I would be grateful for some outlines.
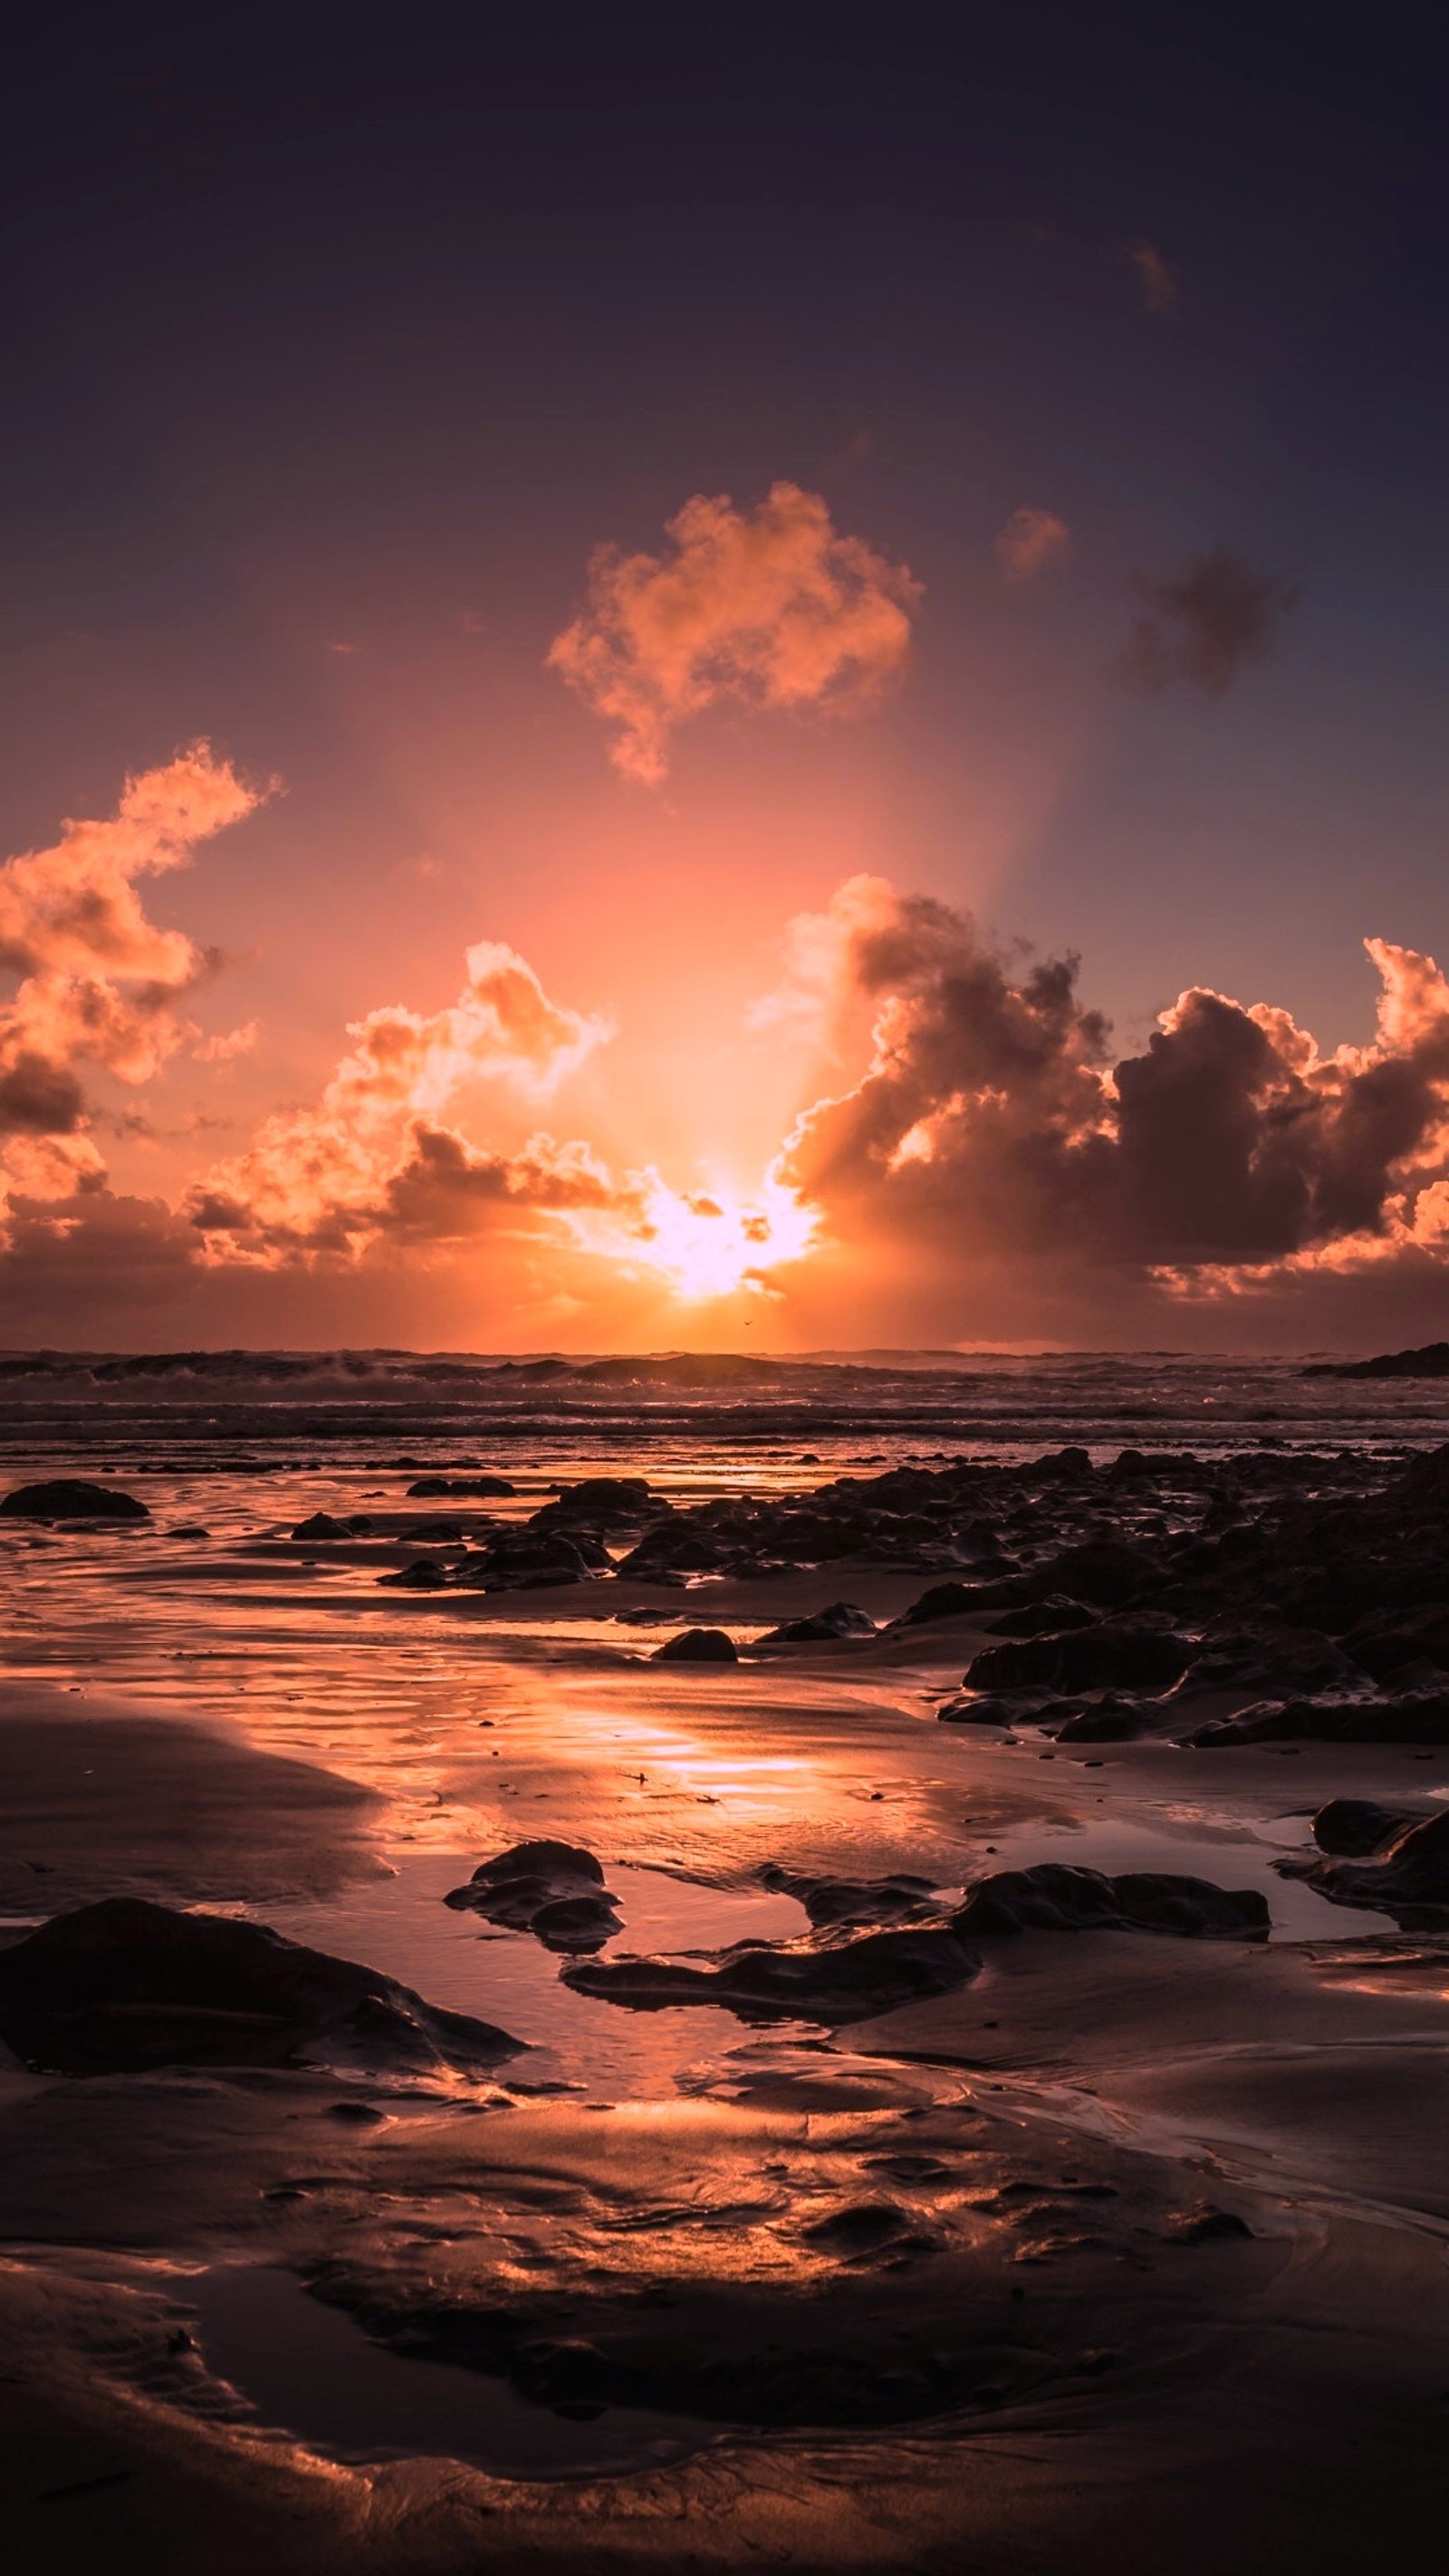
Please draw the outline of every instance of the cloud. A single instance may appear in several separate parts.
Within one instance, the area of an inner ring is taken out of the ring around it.
[[[1180,301],[1180,289],[1176,275],[1160,251],[1150,242],[1141,241],[1123,246],[1121,257],[1136,272],[1146,310],[1155,315],[1166,318],[1176,314]]]
[[[825,500],[782,480],[753,512],[736,511],[728,497],[694,496],[666,526],[673,551],[660,557],[601,546],[590,564],[588,607],[554,640],[546,660],[617,732],[609,757],[626,777],[651,785],[664,778],[672,729],[725,696],[772,709],[815,707],[858,710],[901,674],[909,652],[912,616],[922,586],[860,539],[835,533]]]
[[[215,963],[182,932],[155,924],[145,912],[140,881],[188,864],[198,842],[251,813],[260,797],[202,742],[164,766],[127,779],[116,815],[104,820],[67,821],[55,846],[13,857],[0,866],[0,974],[16,978],[10,997],[0,1001],[0,1201],[10,1188],[68,1187],[100,1170],[100,1158],[86,1132],[91,1114],[81,1070],[93,1066],[130,1085],[149,1080],[177,1047],[200,1037],[177,1007]]]
[[[528,962],[503,943],[483,941],[467,951],[467,981],[455,1004],[428,1016],[396,1004],[379,1007],[348,1028],[355,1045],[341,1060],[315,1105],[279,1112],[265,1122],[245,1152],[216,1167],[191,1192],[187,1211],[213,1258],[239,1257],[267,1264],[321,1254],[351,1259],[382,1235],[458,1235],[474,1230],[484,1209],[585,1203],[607,1183],[585,1148],[536,1137],[517,1157],[481,1152],[441,1120],[446,1109],[478,1082],[502,1080],[537,1098],[546,1096],[610,1034],[608,1024],[552,1002]]]
[[[1134,576],[1133,587],[1153,613],[1136,621],[1121,668],[1128,685],[1151,695],[1180,682],[1195,686],[1214,699],[1222,696],[1245,668],[1268,659],[1276,649],[1281,622],[1300,599],[1300,586],[1286,575],[1260,573],[1238,554],[1220,544],[1188,560],[1177,572],[1160,578]]]
[[[967,1279],[974,1267],[1039,1263],[1080,1275],[1113,1270],[1141,1277],[1274,1271],[1285,1281],[1307,1266],[1362,1264],[1409,1245],[1449,1249],[1449,988],[1432,958],[1376,940],[1365,944],[1382,984],[1376,1042],[1326,1055],[1286,1011],[1193,987],[1162,1015],[1144,1051],[1111,1063],[1106,1022],[1078,998],[1076,959],[1014,959],[980,938],[969,918],[931,900],[890,895],[879,880],[851,881],[806,939],[822,955],[834,936],[837,975],[875,1010],[870,1064],[858,1084],[803,1114],[777,1163],[776,1178],[819,1212],[836,1242],[889,1244],[900,1261],[929,1255]]]
[[[1065,522],[1052,511],[1024,504],[1013,513],[995,538],[995,551],[1004,576],[1013,583],[1027,582],[1047,570],[1066,561],[1071,551],[1070,533]]]

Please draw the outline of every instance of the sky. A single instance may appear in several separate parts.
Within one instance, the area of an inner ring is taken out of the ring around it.
[[[1378,14],[1373,47],[1300,11],[1077,9],[1002,11],[738,11],[697,25],[655,8],[423,11],[376,29],[327,11],[210,26],[140,10],[78,43],[66,16],[17,63],[0,211],[8,385],[0,482],[0,1344],[95,1347],[382,1344],[474,1350],[947,1346],[1370,1350],[1449,1333],[1449,751],[1444,709],[1449,379],[1441,322],[1449,195],[1422,12]]]

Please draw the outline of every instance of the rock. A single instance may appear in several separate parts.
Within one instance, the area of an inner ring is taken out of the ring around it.
[[[119,1522],[140,1522],[151,1518],[147,1505],[123,1490],[78,1480],[61,1479],[31,1484],[14,1489],[0,1501],[0,1516],[40,1520],[107,1519]]]
[[[1063,1744],[1120,1742],[1133,1740],[1147,1733],[1160,1718],[1160,1708],[1124,1698],[1118,1694],[1106,1693],[1097,1701],[1073,1711],[1056,1731],[1056,1741]]]
[[[966,1692],[943,1703],[937,1710],[937,1721],[950,1724],[1005,1727],[1034,1720],[1051,1704],[1050,1694],[1043,1692],[1004,1694]]]
[[[518,1488],[507,1479],[494,1474],[452,1479],[439,1475],[429,1475],[407,1487],[407,1499],[507,1498],[516,1494]]]
[[[1369,1802],[1335,1801],[1321,1813],[1327,1831],[1339,1844],[1338,1853],[1328,1844],[1323,1858],[1304,1862],[1292,1857],[1278,1864],[1284,1875],[1302,1879],[1336,1902],[1387,1912],[1408,1928],[1440,1926],[1449,1914],[1449,1809],[1409,1817],[1388,1815],[1386,1835],[1371,1848],[1369,1857],[1342,1856],[1342,1838],[1359,1828],[1366,1835],[1386,1811],[1371,1809]],[[1315,1839],[1319,1839],[1319,1818],[1314,1819]]]
[[[1158,1587],[1162,1579],[1161,1561],[1150,1551],[1130,1542],[1102,1539],[1088,1541],[1058,1552],[1024,1579],[1033,1597],[1062,1593],[1102,1609],[1118,1609],[1130,1606]]]
[[[635,1526],[652,1511],[662,1509],[644,1478],[606,1477],[588,1478],[567,1486],[531,1516],[530,1527],[544,1529],[562,1526],[595,1529],[620,1525]]]
[[[465,1532],[459,1522],[439,1517],[419,1522],[413,1526],[409,1534],[412,1539],[433,1544],[460,1545],[465,1542]]]
[[[1449,1670],[1449,1603],[1435,1601],[1409,1609],[1392,1608],[1366,1613],[1343,1635],[1343,1653],[1381,1685],[1396,1681],[1409,1668],[1426,1663],[1439,1671]]]
[[[1063,1694],[1117,1686],[1142,1689],[1163,1688],[1179,1679],[1191,1658],[1192,1646],[1161,1614],[1142,1612],[1098,1620],[1092,1627],[1038,1637],[1008,1641],[983,1650],[972,1661],[965,1679],[974,1690],[1008,1687],[1038,1683]]]
[[[469,2073],[490,2069],[525,2045],[490,2024],[426,2005],[414,1992],[368,1969],[294,1943],[264,1925],[175,1910],[133,1898],[112,1898],[54,1918],[0,1954],[0,2034],[28,2067],[74,2075],[133,2072],[173,2065],[244,2066],[310,2063],[378,2066],[426,2074],[446,2065]]]
[[[1025,1639],[1095,1625],[1098,1614],[1065,1595],[1053,1594],[988,1619],[985,1623],[990,1635]]]
[[[678,1632],[656,1649],[651,1660],[673,1664],[735,1664],[739,1659],[733,1639],[723,1629],[694,1627]]]
[[[443,1901],[453,1909],[477,1911],[489,1921],[512,1929],[531,1931],[550,1949],[575,1954],[596,1951],[623,1928],[616,1899],[605,1886],[602,1866],[587,1849],[540,1838],[513,1847],[478,1866],[468,1884],[448,1892]]]
[[[1332,1689],[1353,1681],[1357,1676],[1348,1656],[1323,1632],[1266,1622],[1208,1633],[1173,1695],[1177,1698],[1239,1690],[1286,1695]]]
[[[837,1925],[858,1926],[915,1919],[940,1910],[939,1900],[934,1898],[931,1880],[908,1873],[896,1873],[873,1881],[857,1882],[792,1873],[779,1864],[767,1862],[757,1872],[760,1885],[795,1898],[803,1906],[814,1929]]]
[[[306,1520],[293,1527],[289,1535],[293,1541],[330,1541],[350,1539],[354,1534],[350,1522],[319,1511]]]
[[[838,1602],[818,1611],[787,1622],[755,1641],[762,1645],[824,1642],[839,1639],[873,1637],[877,1632],[877,1624],[871,1616],[853,1604]]]
[[[1449,1744],[1449,1691],[1429,1690],[1380,1699],[1311,1699],[1259,1701],[1232,1716],[1204,1724],[1178,1741],[1192,1749],[1222,1749],[1262,1742],[1305,1741],[1390,1744],[1394,1743]]]
[[[455,1579],[466,1588],[481,1588],[486,1592],[552,1588],[586,1582],[613,1571],[606,1547],[586,1532],[539,1531],[527,1525],[520,1529],[499,1529],[489,1534],[486,1545],[455,1568]]]
[[[380,1586],[424,1591],[448,1588],[448,1573],[439,1560],[431,1558],[418,1558],[403,1568],[377,1578]]]
[[[1333,1856],[1362,1858],[1374,1853],[1405,1827],[1424,1819],[1424,1811],[1393,1810],[1378,1803],[1344,1797],[1331,1800],[1315,1813],[1310,1830],[1320,1850]]]
[[[1165,2232],[1173,2242],[1189,2245],[1222,2240],[1251,2240],[1254,2232],[1240,2214],[1214,2204],[1204,2202],[1184,2211],[1172,2213],[1167,2222]]]
[[[1128,1873],[1114,1878],[1091,1869],[1060,1864],[1042,1864],[1027,1869],[994,1873],[973,1884],[952,1922],[962,1940],[1034,1930],[1139,1930],[1201,1938],[1265,1938],[1272,1922],[1267,1902],[1258,1890],[1226,1890],[1196,1877],[1159,1873]]]
[[[562,1981],[576,1990],[633,2009],[653,2010],[692,2004],[722,2006],[748,2021],[799,2016],[827,2024],[845,2023],[956,1988],[978,1973],[979,1961],[945,1923],[929,1927],[827,1933],[787,1945],[739,1944],[706,1961],[628,1956],[567,1966]]]

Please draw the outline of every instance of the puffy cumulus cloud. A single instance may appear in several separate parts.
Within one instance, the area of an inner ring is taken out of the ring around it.
[[[381,1236],[442,1241],[460,1238],[499,1211],[598,1203],[610,1184],[586,1148],[536,1137],[516,1156],[481,1151],[443,1120],[443,1112],[476,1082],[501,1078],[535,1096],[547,1095],[610,1034],[607,1024],[554,1003],[525,959],[503,943],[481,941],[467,952],[468,979],[455,1004],[428,1016],[396,1004],[377,1008],[348,1029],[354,1041],[314,1105],[277,1113],[263,1124],[244,1153],[217,1166],[190,1194],[187,1211],[213,1259],[244,1259],[267,1266],[320,1254],[353,1259]]]
[[[0,975],[15,982],[0,1006],[0,1197],[15,1191],[54,1196],[96,1179],[102,1162],[88,1133],[90,1107],[82,1073],[96,1067],[130,1085],[146,1082],[177,1047],[200,1036],[177,1007],[214,963],[182,932],[153,923],[144,909],[141,880],[188,864],[197,843],[251,812],[259,795],[203,742],[163,766],[128,779],[117,812],[106,820],[67,821],[55,846],[13,857],[0,866]]]
[[[1178,683],[1195,687],[1211,698],[1222,697],[1244,669],[1269,659],[1277,647],[1283,620],[1300,599],[1300,586],[1286,575],[1260,572],[1234,551],[1220,544],[1189,560],[1175,572],[1161,578],[1134,576],[1133,587],[1150,612],[1136,621],[1120,669],[1129,687],[1154,695]]]
[[[1015,510],[994,539],[997,559],[1005,578],[1014,583],[1027,583],[1046,571],[1065,562],[1071,551],[1071,535],[1065,522],[1051,510],[1026,504]]]
[[[1383,983],[1376,1041],[1326,1054],[1286,1011],[1194,987],[1164,1012],[1142,1053],[1110,1062],[1106,1022],[1078,998],[1076,960],[1013,960],[981,939],[968,918],[930,900],[889,896],[878,881],[856,881],[805,931],[805,948],[875,1009],[871,1061],[855,1087],[806,1111],[783,1150],[775,1177],[819,1213],[835,1242],[892,1247],[900,1258],[932,1254],[967,1282],[974,1266],[1048,1264],[1077,1274],[1085,1298],[1098,1294],[1103,1271],[1181,1283],[1274,1274],[1283,1286],[1307,1268],[1375,1263],[1410,1245],[1449,1255],[1449,988],[1431,958],[1375,940],[1366,945]]]
[[[588,607],[554,640],[546,660],[617,731],[610,757],[624,776],[651,785],[665,776],[668,739],[675,726],[729,695],[769,708],[861,707],[902,673],[921,585],[862,540],[835,532],[824,499],[782,480],[753,512],[736,511],[728,497],[694,496],[666,526],[672,549],[661,557],[602,546],[590,562]]]

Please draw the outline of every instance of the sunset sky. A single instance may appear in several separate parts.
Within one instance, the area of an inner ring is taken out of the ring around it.
[[[486,1350],[1018,1344],[1369,1349],[1449,1332],[1449,947],[1446,187],[1439,116],[1383,22],[1372,58],[1303,19],[1024,7],[932,36],[934,16],[746,11],[719,21],[555,7],[394,27],[249,21],[241,60],[202,28],[31,60],[1,184],[8,357],[0,724],[0,1342],[98,1346],[379,1342]]]

